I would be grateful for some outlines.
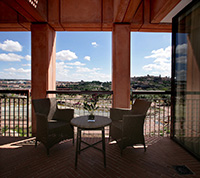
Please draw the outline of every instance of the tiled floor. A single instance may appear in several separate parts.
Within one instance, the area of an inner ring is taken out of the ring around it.
[[[82,152],[81,153],[78,159],[78,167],[75,171],[74,165],[75,161],[75,144],[73,147],[72,141],[65,141],[53,147],[50,151],[50,155],[48,157],[44,147],[41,143],[36,149],[32,142],[13,143],[17,140],[3,137],[0,137],[0,178],[7,177],[14,178],[12,177],[27,178],[33,177],[40,178],[42,177],[46,178],[83,177],[111,177],[118,178],[116,177],[137,178],[155,178],[160,177],[164,178],[179,177],[187,178],[200,177],[200,162],[183,149],[178,145],[168,138],[155,139],[151,138],[146,139],[149,144],[146,152],[140,148],[126,148],[121,157],[119,147],[114,143],[110,143],[106,140],[107,167],[104,169],[102,153],[97,150],[90,148]],[[174,170],[173,165],[185,165],[195,174],[191,175],[180,175]],[[85,141],[92,142],[97,141],[98,139],[85,138]],[[13,144],[4,144],[11,142]]]

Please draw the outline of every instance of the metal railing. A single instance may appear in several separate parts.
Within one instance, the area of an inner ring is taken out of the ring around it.
[[[84,110],[83,105],[84,102],[92,97],[92,95],[98,95],[98,102],[97,104],[98,108],[99,109],[94,112],[95,115],[98,115],[110,117],[110,109],[112,106],[112,96],[113,92],[111,91],[72,91],[58,90],[55,90],[51,91],[47,91],[47,94],[56,94],[57,101],[59,109],[60,108],[73,108],[75,117],[76,117],[89,114],[88,111]],[[95,137],[101,137],[101,131],[97,131],[83,131],[83,136],[87,137],[91,137],[95,135]],[[109,127],[106,127],[105,130],[105,134],[107,138],[109,135]],[[75,128],[75,135],[76,133],[76,129],[78,128]]]
[[[144,132],[145,136],[163,136],[165,137],[170,135],[171,117],[171,92],[169,91],[132,91],[131,98],[132,102],[130,102],[130,108],[133,101],[137,98],[141,98],[149,100],[152,102],[150,109],[149,109],[145,120],[144,127]],[[110,109],[112,106],[112,96],[113,92],[111,91],[68,91],[59,90],[55,91],[47,91],[47,94],[56,94],[56,95],[58,102],[58,106],[61,108],[74,108],[75,113],[75,117],[77,116],[84,115],[88,115],[88,112],[83,109],[83,103],[87,97],[85,96],[96,94],[104,96],[105,97],[100,97],[100,99],[98,103],[99,107],[99,109],[94,113],[97,115],[101,115],[109,117],[110,115]],[[106,135],[108,136],[109,131],[109,127],[107,127],[106,130]],[[88,136],[90,136],[89,132],[85,131],[84,134]],[[97,134],[99,132],[97,131],[93,131]]]
[[[152,102],[151,105],[151,106],[148,111],[145,119],[144,128],[144,135],[147,136],[161,136],[166,137],[170,136],[171,122],[171,91],[132,91],[132,93],[131,97],[132,101],[136,99],[137,98],[141,98],[146,99]]]
[[[200,92],[198,91],[177,91],[175,108],[176,106],[175,115],[175,121],[176,125],[175,130],[175,137],[180,138],[186,137],[193,138],[197,138],[197,141],[200,136]]]
[[[31,136],[31,117],[29,116],[31,107],[29,103],[29,90],[0,90],[0,135],[5,136],[20,136],[27,137]],[[148,111],[145,121],[144,128],[144,134],[147,136],[170,136],[171,120],[171,92],[155,91],[132,91],[131,98],[133,102],[137,98],[144,98],[148,100],[152,101],[151,107]],[[58,90],[54,91],[47,91],[48,95],[52,94],[56,95],[58,103],[58,108],[74,108],[75,116],[86,115],[89,113],[83,109],[83,103],[85,99],[94,94],[97,94],[101,96],[98,102],[99,109],[94,113],[97,115],[110,116],[110,109],[112,106],[112,91],[67,91]],[[106,127],[106,136],[109,132],[109,127]],[[130,101],[130,109],[132,103]],[[85,135],[89,134],[86,131]],[[101,134],[96,133],[97,135]]]
[[[66,91],[58,90],[54,91],[47,91],[47,94],[56,94],[57,101],[59,109],[60,108],[73,108],[75,113],[75,116],[86,115],[90,114],[83,108],[83,102],[87,100],[93,96],[91,95],[98,95],[99,97],[98,101],[99,100],[97,104],[99,108],[95,111],[95,115],[101,115],[109,117],[109,113],[110,109],[112,106],[112,96],[113,92],[111,91]]]
[[[2,136],[17,137],[28,137],[30,136],[31,122],[29,119],[29,90],[0,90],[0,135]]]

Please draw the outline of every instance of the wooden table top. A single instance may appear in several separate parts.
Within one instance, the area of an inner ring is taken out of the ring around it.
[[[71,124],[74,126],[84,129],[95,129],[104,127],[110,125],[112,121],[110,118],[103,116],[95,115],[95,122],[88,122],[88,116],[86,115],[87,116],[82,116],[74,118],[71,120]]]

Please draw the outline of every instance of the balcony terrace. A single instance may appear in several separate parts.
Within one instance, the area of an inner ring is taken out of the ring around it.
[[[188,173],[184,177],[200,177],[200,164],[198,160],[177,144],[169,137],[170,132],[171,120],[169,105],[170,97],[166,98],[166,95],[170,96],[170,92],[155,92],[133,92],[133,98],[140,97],[148,96],[149,100],[154,100],[147,116],[144,128],[145,139],[148,151],[144,152],[143,148],[139,146],[129,147],[125,149],[122,156],[121,156],[119,147],[115,142],[109,139],[109,127],[106,131],[106,151],[107,167],[104,169],[103,160],[103,155],[99,152],[91,148],[88,150],[81,153],[78,160],[78,166],[75,170],[75,145],[73,145],[72,140],[67,140],[63,141],[51,148],[49,157],[47,156],[45,148],[43,144],[39,144],[37,148],[35,148],[35,137],[31,137],[31,132],[28,138],[26,134],[27,133],[26,129],[24,130],[25,134],[15,134],[8,129],[6,133],[2,133],[3,129],[1,128],[0,145],[0,153],[1,157],[0,162],[1,168],[0,177],[85,177],[145,177],[155,178],[158,177],[183,177],[184,173]],[[84,92],[54,91],[49,91],[46,93],[51,94],[57,93],[58,104],[59,102],[61,107],[74,107],[76,115],[85,114],[81,109],[81,105],[74,105],[74,103],[83,102],[79,96],[77,100],[76,98],[67,96],[73,93],[83,94]],[[90,132],[86,131],[82,136],[85,142],[93,143],[101,139],[98,131]],[[8,125],[12,127],[13,121],[13,109],[8,109],[5,114],[6,109],[2,109],[1,122],[1,127],[3,128],[4,124],[2,124],[6,115]],[[100,103],[104,103],[105,108],[108,112],[102,112],[109,117],[109,109],[111,105],[112,92],[104,92],[111,97],[104,98]],[[1,100],[1,107],[5,106],[5,100],[9,104],[10,108],[13,108],[12,96],[9,96],[6,100],[5,96]],[[182,166],[185,165],[192,172],[186,172],[183,168],[182,172],[177,172],[174,166]],[[25,92],[27,97],[23,97],[24,102],[16,102],[17,101],[22,99],[22,97],[15,97],[15,103],[21,103],[23,107],[29,93]],[[25,119],[23,121],[27,126],[27,120],[26,105],[25,103],[24,112]],[[97,111],[97,114],[103,115],[101,111]],[[166,123],[165,127],[162,127],[162,123]],[[90,94],[95,92],[86,92],[84,93]],[[18,108],[14,112],[19,113]],[[167,105],[163,106],[163,103],[168,103]],[[18,117],[15,117],[16,121],[18,121]],[[20,124],[16,122],[15,126]],[[28,123],[32,120],[29,118]],[[18,90],[16,94],[20,94]],[[12,124],[8,123],[12,120]]]
[[[199,125],[200,117],[199,107],[200,97],[200,80],[199,31],[200,27],[199,20],[200,5],[199,0],[75,0],[1,0],[0,4],[0,31],[31,31],[31,99],[47,98],[47,91],[51,90],[55,91],[56,85],[56,31],[112,31],[112,108],[130,108],[130,55],[131,51],[130,44],[130,32],[172,32],[172,97],[170,101],[170,107],[155,101],[147,115],[145,126],[145,134],[147,149],[146,153],[141,147],[126,148],[121,157],[118,145],[106,138],[106,148],[107,168],[103,167],[103,156],[95,150],[91,149],[80,154],[77,169],[75,169],[75,147],[70,140],[66,140],[54,146],[50,151],[49,157],[42,143],[36,149],[34,145],[36,132],[36,117],[32,109],[29,113],[29,96],[17,98],[1,98],[0,147],[0,177],[97,177],[124,177],[153,178],[160,177],[164,178],[175,177],[200,177],[200,163],[196,158],[200,158],[199,145],[200,129]],[[101,139],[94,132],[92,136],[84,134],[83,139],[91,143]],[[184,148],[192,152],[195,157],[188,153]],[[190,171],[185,170],[183,166],[187,167]],[[183,145],[176,144],[174,140]],[[171,111],[165,113],[165,109]],[[174,138],[170,139],[169,134]]]

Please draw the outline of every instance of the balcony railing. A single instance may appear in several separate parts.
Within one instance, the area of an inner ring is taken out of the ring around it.
[[[132,102],[130,102],[130,108],[133,101],[137,98],[144,98],[151,101],[152,103],[150,109],[149,109],[145,120],[144,127],[144,134],[147,136],[163,136],[165,137],[170,135],[171,115],[171,92],[167,91],[133,91],[131,97]],[[112,106],[112,91],[68,91],[59,90],[55,91],[47,91],[47,94],[56,94],[57,100],[58,100],[58,104],[60,108],[74,108],[75,112],[75,116],[86,115],[89,113],[83,109],[83,103],[88,96],[94,94],[101,95],[100,99],[98,103],[99,109],[94,113],[97,115],[101,115],[109,117],[110,115],[110,109]],[[106,134],[108,137],[109,131],[109,127],[108,127],[104,130],[106,130]],[[88,136],[90,136],[89,132],[85,131],[84,134]],[[94,133],[100,135],[100,132],[96,131]]]
[[[73,108],[74,110],[75,117],[89,114],[83,107],[83,102],[91,98],[93,94],[94,95],[98,95],[98,103],[97,103],[99,108],[93,113],[96,115],[106,116],[109,117],[110,115],[110,109],[112,106],[112,96],[113,92],[111,91],[71,91],[57,90],[55,91],[47,91],[47,94],[56,94],[57,101],[59,109],[60,108]],[[93,137],[95,134],[95,137],[101,137],[101,131],[97,131],[83,131],[83,136],[89,137]],[[109,134],[109,127],[106,127],[105,130],[105,134],[108,138]],[[75,128],[75,135],[76,133],[76,129],[78,128]]]
[[[29,90],[0,90],[0,135],[4,136],[8,136],[21,137],[19,136],[27,137],[31,137],[31,104],[29,104]],[[171,92],[151,91],[133,91],[131,95],[131,100],[133,101],[137,98],[144,98],[152,101],[151,107],[148,111],[145,121],[144,128],[144,134],[147,136],[169,136],[170,132],[171,124]],[[55,91],[47,91],[48,95],[52,94],[56,95],[58,102],[58,108],[73,108],[75,111],[75,116],[86,115],[89,113],[83,109],[83,103],[86,98],[94,94],[100,95],[98,104],[99,108],[95,113],[97,115],[110,116],[110,109],[112,106],[112,91],[66,91],[59,90]],[[109,133],[109,127],[106,128],[106,135],[110,134]],[[100,135],[97,130],[95,135]],[[87,137],[89,132],[84,132]],[[130,101],[130,109],[132,103]]]
[[[59,109],[60,108],[73,108],[75,113],[75,116],[86,115],[89,113],[87,111],[83,109],[83,102],[89,98],[94,94],[99,96],[99,100],[98,103],[99,109],[95,111],[96,116],[97,115],[101,115],[109,117],[109,113],[110,109],[112,106],[112,96],[113,92],[111,91],[69,91],[58,90],[54,91],[47,91],[47,94],[56,94],[57,101]]]
[[[0,135],[2,136],[23,137],[28,137],[30,136],[31,128],[31,121],[29,115],[29,90],[0,90]]]
[[[152,102],[150,107],[147,113],[147,115],[145,119],[144,128],[144,135],[147,136],[162,136],[167,137],[165,136],[170,136],[171,122],[171,92],[169,91],[132,91],[132,93],[131,97],[132,101],[136,99],[137,98],[141,98],[146,99]]]

